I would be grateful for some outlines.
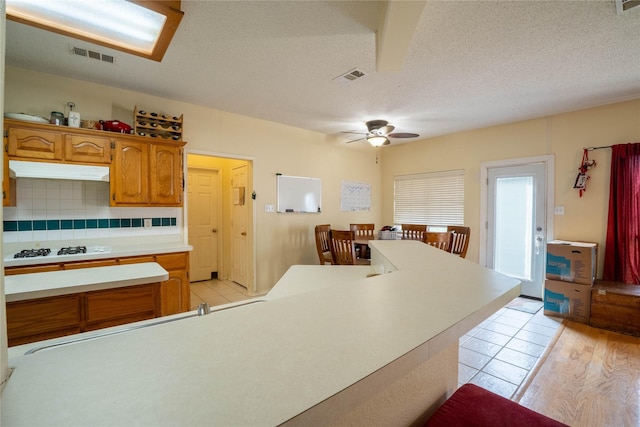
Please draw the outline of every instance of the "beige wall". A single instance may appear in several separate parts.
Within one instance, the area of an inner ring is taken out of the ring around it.
[[[364,144],[352,144],[348,147],[341,146],[325,135],[305,130],[127,90],[44,74],[29,70],[6,67],[5,111],[38,114],[46,117],[54,110],[63,111],[67,101],[73,101],[82,119],[103,120],[119,119],[131,125],[135,106],[151,111],[173,115],[184,114],[184,138],[188,143],[185,148],[199,153],[250,159],[253,164],[253,184],[257,197],[250,207],[254,211],[256,260],[255,293],[263,293],[270,289],[290,266],[296,264],[318,264],[313,233],[314,224],[329,223],[336,227],[343,227],[352,222],[374,222],[379,227],[381,207],[380,165],[376,163],[376,151]],[[276,204],[276,173],[322,178],[322,214],[277,214],[264,212],[264,204]],[[372,210],[367,212],[340,212],[340,187],[343,180],[372,184]]]
[[[591,177],[587,184],[587,190],[581,199],[573,186],[581,159],[583,147],[609,145],[623,143],[640,142],[640,99],[627,102],[499,126],[459,133],[408,144],[385,147],[382,165],[382,223],[391,223],[393,216],[393,177],[396,175],[457,169],[465,169],[465,223],[472,228],[472,236],[467,258],[477,262],[479,258],[480,204],[480,164],[484,162],[552,154],[555,159],[555,205],[565,206],[565,216],[555,216],[554,233],[557,239],[590,241],[600,243],[599,274],[601,278],[606,228],[609,188],[610,149],[590,151],[590,158],[596,160],[597,166],[588,173]]]

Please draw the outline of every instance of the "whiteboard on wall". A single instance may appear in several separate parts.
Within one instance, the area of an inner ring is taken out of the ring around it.
[[[277,175],[277,212],[288,213],[316,213],[321,212],[321,180],[317,178]]]

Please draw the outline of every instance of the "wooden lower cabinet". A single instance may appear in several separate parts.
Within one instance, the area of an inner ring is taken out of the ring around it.
[[[84,330],[93,330],[154,318],[160,316],[159,291],[160,283],[153,283],[117,289],[90,292],[85,295],[85,319]]]
[[[188,276],[189,266],[189,262],[188,253],[175,253],[171,254],[156,255],[156,262],[164,268],[169,273],[169,279],[161,283],[160,296],[161,294],[161,314],[162,316],[180,313],[190,310],[190,284]]]
[[[159,291],[159,282],[141,285],[43,298],[7,303],[7,333],[9,346],[18,345],[72,334],[154,318],[160,316]]]
[[[82,296],[79,294],[69,295],[6,303],[8,345],[13,346],[82,332],[81,325],[83,314]]]
[[[173,253],[72,262],[60,264],[47,264],[18,267],[5,267],[5,275],[9,275],[139,263],[156,262],[168,271],[169,279],[163,282],[62,296],[7,303],[7,316],[9,345],[12,346],[92,330],[189,311],[190,309],[189,252]]]

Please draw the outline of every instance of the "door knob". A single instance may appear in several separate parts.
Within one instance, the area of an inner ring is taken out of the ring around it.
[[[212,231],[213,233],[217,233],[217,229],[215,228],[213,228]]]
[[[246,236],[248,234],[245,232],[241,232],[242,237],[243,236]]]

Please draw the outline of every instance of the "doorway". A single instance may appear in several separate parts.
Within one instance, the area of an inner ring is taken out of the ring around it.
[[[218,279],[222,281],[233,281],[244,288],[249,295],[255,293],[253,242],[253,207],[251,195],[253,189],[252,182],[252,160],[223,157],[191,151],[187,153],[187,181],[187,228],[188,242],[193,248],[190,255],[190,282]],[[238,188],[242,186],[242,195]],[[238,240],[236,234],[242,237]]]
[[[482,165],[483,181],[486,185],[485,192],[481,200],[485,201],[484,214],[484,236],[480,235],[484,251],[481,250],[481,263],[487,267],[521,281],[521,295],[541,299],[545,275],[546,253],[546,243],[552,236],[553,172],[553,156],[487,163]]]

